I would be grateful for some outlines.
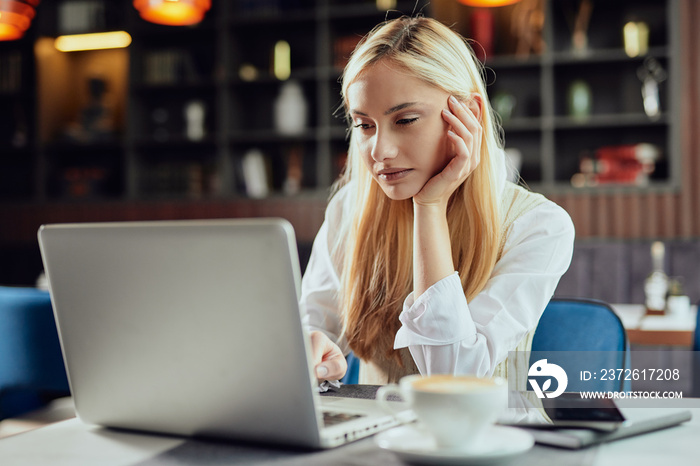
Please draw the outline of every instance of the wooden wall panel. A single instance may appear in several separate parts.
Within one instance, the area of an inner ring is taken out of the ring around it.
[[[288,219],[294,226],[298,242],[311,243],[324,220],[325,201],[317,198],[281,198],[277,200],[254,201],[193,201],[189,202],[177,201],[132,202],[70,203],[30,204],[20,205],[0,204],[0,219],[12,219],[12,225],[3,223],[0,229],[0,244],[21,244],[29,242],[35,243],[37,231],[40,225],[49,223],[123,221],[166,220],[256,217],[280,217]]]
[[[697,197],[700,193],[697,187],[687,185],[688,193],[658,193],[636,194],[621,193],[601,195],[590,194],[547,196],[568,211],[575,225],[578,238],[607,238],[630,239],[669,238],[687,238],[700,236],[700,225],[697,220],[699,214]]]
[[[613,202],[614,230],[614,236],[620,238],[629,238],[631,233],[630,228],[629,196],[621,193],[614,197]]]
[[[633,239],[641,237],[641,231],[640,231],[642,219],[641,209],[641,205],[640,200],[638,196],[630,195],[628,204],[630,212],[629,213],[629,238]]]

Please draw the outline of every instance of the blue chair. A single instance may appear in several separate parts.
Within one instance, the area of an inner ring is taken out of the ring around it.
[[[690,396],[693,397],[700,397],[700,300],[697,304],[698,313],[697,311],[696,324],[694,334],[691,359],[692,359],[692,390]]]
[[[530,364],[541,359],[547,359],[548,363],[555,363],[565,370],[569,379],[566,391],[629,391],[632,382],[624,380],[625,369],[630,368],[630,357],[629,344],[625,329],[620,319],[609,305],[602,301],[581,298],[565,299],[554,298],[549,303],[542,316],[534,334],[530,359]],[[623,381],[617,376],[622,369]],[[610,378],[612,369],[617,377]],[[589,372],[581,376],[581,370]],[[589,380],[581,380],[587,376]],[[610,380],[600,380],[605,377]]]
[[[696,318],[696,325],[694,333],[693,346],[692,351],[696,352],[700,351],[700,300],[696,306],[698,311]]]
[[[340,381],[344,384],[357,384],[359,381],[359,373],[360,359],[354,355],[352,351],[346,356],[346,360],[348,365],[347,371],[345,375]]]
[[[12,417],[42,406],[53,399],[70,393],[53,313],[49,292],[28,288],[0,287],[0,419]]]

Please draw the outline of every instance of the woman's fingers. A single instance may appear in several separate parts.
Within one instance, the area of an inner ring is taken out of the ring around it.
[[[418,194],[414,198],[414,202],[427,205],[431,204],[446,205],[446,201],[454,191],[474,170],[479,165],[482,134],[482,130],[480,121],[481,111],[481,97],[477,94],[471,94],[469,104],[462,103],[452,96],[448,100],[448,107],[443,110],[442,117],[449,126],[447,136],[451,144],[453,153],[447,155],[451,157],[447,164],[441,171],[428,181]]]
[[[442,172],[446,179],[450,181],[454,181],[463,177],[464,171],[471,172],[471,163],[473,158],[470,154],[463,139],[451,130],[448,133],[448,137],[455,148],[455,155]]]
[[[446,113],[446,120],[452,128],[453,132],[462,138],[470,150],[476,136],[475,135],[480,127],[472,111],[467,107],[465,103],[457,101],[452,95],[449,99],[449,109]]]
[[[449,104],[450,110],[443,111],[443,117],[450,126],[452,131],[447,133],[455,150],[455,158],[466,157],[470,160],[466,167],[468,171],[466,176],[477,166],[480,160],[480,151],[482,132],[481,124],[478,117],[480,117],[480,103],[478,94],[472,94],[469,104],[457,101],[452,95],[449,99]]]
[[[458,101],[453,95],[449,99],[449,110],[447,114],[452,117],[449,122],[452,126],[454,131],[468,142],[473,142],[480,136],[481,132],[480,115],[481,111],[480,102],[480,97],[476,94],[472,94],[468,103]]]
[[[316,376],[319,380],[336,380],[342,378],[347,370],[347,362],[340,348],[322,332],[318,331],[312,331],[310,335],[312,350],[312,359]]]
[[[345,357],[341,354],[335,354],[322,362],[315,369],[316,377],[320,380],[339,380],[344,376],[347,370],[347,363]]]

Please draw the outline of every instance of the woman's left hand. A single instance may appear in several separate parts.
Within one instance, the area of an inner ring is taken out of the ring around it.
[[[422,205],[434,205],[446,207],[447,202],[452,194],[467,178],[479,164],[483,129],[480,122],[482,103],[480,95],[473,92],[468,103],[458,101],[453,95],[448,100],[448,109],[443,109],[442,116],[450,127],[447,134],[452,146],[453,152],[452,158],[441,172],[432,177],[413,198],[414,203]]]

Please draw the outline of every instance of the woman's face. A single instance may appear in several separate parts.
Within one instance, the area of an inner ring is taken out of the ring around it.
[[[380,61],[363,72],[347,88],[347,102],[353,124],[354,140],[361,156],[369,171],[388,197],[395,200],[409,199],[419,192],[428,180],[441,171],[451,159],[452,145],[446,134],[449,126],[442,117],[442,110],[448,107],[448,93],[419,79],[409,76],[402,70]]]

